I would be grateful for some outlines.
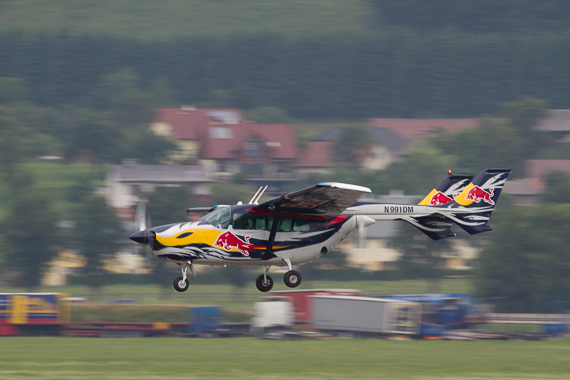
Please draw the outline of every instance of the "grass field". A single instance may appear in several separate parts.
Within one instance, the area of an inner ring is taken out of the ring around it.
[[[226,339],[140,338],[106,339],[102,338],[0,338],[0,378],[5,379],[221,379],[477,379],[567,379],[570,375],[570,339],[536,342],[481,341],[477,342],[361,340],[336,340],[268,341],[251,338]]]

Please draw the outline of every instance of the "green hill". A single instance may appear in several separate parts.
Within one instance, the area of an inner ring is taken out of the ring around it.
[[[306,36],[316,37],[332,33],[340,33],[346,35],[363,33],[371,23],[371,5],[365,0],[324,0],[319,1],[305,0],[272,1],[262,0],[213,0],[111,0],[89,1],[57,0],[7,0],[0,2],[0,32],[13,31],[22,31],[28,33],[39,33],[56,34],[65,31],[72,35],[90,34],[95,35],[106,34],[117,37],[150,40],[161,40],[179,37],[217,37],[266,33],[270,33],[299,38]]]
[[[220,37],[269,33],[295,39],[316,38],[331,35],[342,37],[355,37],[383,32],[411,30],[423,32],[452,30],[469,33],[527,33],[531,31],[561,31],[570,28],[570,2],[563,0],[491,0],[465,1],[443,0],[288,0],[110,0],[1,0],[0,5],[0,32],[17,31],[34,34],[58,34],[64,31],[74,36],[87,34],[146,40],[164,40],[180,37]]]

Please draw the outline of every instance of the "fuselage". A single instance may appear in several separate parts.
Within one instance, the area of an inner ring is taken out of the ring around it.
[[[240,205],[236,206],[219,207],[198,221],[161,226],[149,229],[152,238],[149,244],[155,255],[163,260],[176,263],[185,262],[204,265],[253,265],[280,266],[287,265],[287,259],[293,265],[300,265],[310,261],[332,250],[333,246],[357,228],[359,224],[369,225],[375,221],[367,217],[344,215],[332,217],[296,214],[285,212],[280,215],[272,251],[275,256],[269,259],[262,258],[268,247],[269,238],[275,212],[268,210],[254,210],[254,205]]]

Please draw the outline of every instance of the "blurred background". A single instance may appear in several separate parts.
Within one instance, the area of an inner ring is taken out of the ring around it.
[[[223,305],[229,321],[248,321],[259,294],[253,286],[256,269],[207,268],[200,271],[186,294],[176,294],[170,283],[178,268],[135,250],[128,237],[134,230],[134,209],[141,200],[147,202],[153,225],[184,221],[186,207],[247,202],[261,185],[268,185],[267,198],[327,180],[369,186],[379,201],[418,203],[448,172],[475,175],[486,167],[509,167],[513,172],[491,221],[493,232],[472,237],[456,229],[456,238],[435,242],[404,223],[379,223],[354,236],[325,257],[302,268],[305,288],[358,289],[362,294],[413,293],[463,293],[494,300],[495,311],[536,313],[543,310],[546,301],[570,299],[570,3],[564,0],[396,1],[369,0],[283,1],[240,0],[140,1],[4,0],[0,6],[0,291],[58,291],[98,305],[123,300],[140,304]],[[125,320],[186,321],[185,310],[178,315],[126,316]],[[72,319],[96,321],[100,317],[93,306],[72,312]]]

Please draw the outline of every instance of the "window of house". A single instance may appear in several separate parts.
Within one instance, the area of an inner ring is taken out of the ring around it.
[[[242,164],[242,172],[248,177],[262,177],[263,175],[263,164],[261,163],[246,163]]]
[[[258,139],[251,139],[251,140],[244,142],[244,156],[247,157],[262,157],[262,152],[263,154],[261,141]]]
[[[232,139],[233,137],[233,132],[231,128],[224,126],[212,126],[209,128],[210,136],[213,139]]]

